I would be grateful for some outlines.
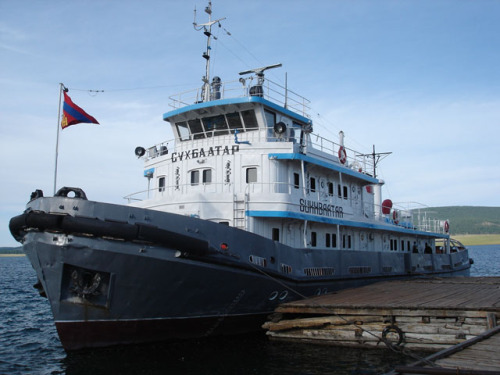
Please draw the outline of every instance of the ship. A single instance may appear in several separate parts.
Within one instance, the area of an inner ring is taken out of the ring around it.
[[[62,346],[68,351],[90,348],[247,333],[258,330],[279,304],[305,297],[329,293],[382,280],[430,276],[468,276],[471,264],[467,249],[450,238],[448,220],[433,219],[423,210],[398,205],[382,197],[383,180],[378,177],[376,168],[382,153],[359,153],[345,144],[343,131],[333,140],[314,133],[309,100],[265,76],[268,70],[280,68],[280,63],[243,71],[232,82],[209,76],[212,30],[222,19],[212,20],[212,6],[207,6],[208,22],[193,25],[207,37],[207,47],[203,55],[206,71],[201,87],[171,96],[170,109],[162,117],[171,126],[175,139],[147,147],[137,147],[133,153],[144,162],[143,178],[148,188],[125,197],[124,205],[91,201],[82,188],[64,186],[48,197],[39,188],[32,193],[23,213],[10,219],[10,231],[23,248],[38,277],[37,288],[48,299]]]

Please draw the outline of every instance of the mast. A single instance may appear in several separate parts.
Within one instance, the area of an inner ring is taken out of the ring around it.
[[[375,178],[377,177],[376,170],[378,163],[383,159],[389,155],[393,153],[392,152],[388,152],[378,153],[375,152],[375,145],[373,145],[373,152],[369,154],[357,154],[357,156],[366,157],[371,157],[373,160],[373,177]]]
[[[194,20],[193,24],[194,28],[198,31],[203,29],[203,33],[207,36],[207,41],[206,50],[202,56],[206,61],[206,70],[205,75],[202,79],[203,83],[202,92],[202,101],[205,102],[209,101],[211,96],[210,93],[211,88],[210,85],[210,62],[211,42],[211,38],[218,39],[212,35],[211,30],[213,25],[218,23],[220,27],[220,21],[226,19],[225,17],[217,19],[212,21],[212,4],[210,0],[207,7],[205,7],[205,11],[208,15],[209,20],[205,23],[199,24],[196,23],[196,7],[194,13]]]

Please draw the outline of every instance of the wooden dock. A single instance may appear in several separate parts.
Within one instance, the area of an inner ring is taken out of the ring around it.
[[[474,278],[460,277],[458,278],[443,278],[419,279],[381,282],[358,288],[343,290],[339,292],[284,304],[277,308],[272,320],[264,324],[268,336],[274,340],[297,341],[324,344],[367,348],[386,347],[385,343],[401,348],[421,350],[439,351],[481,335],[486,331],[495,327],[500,316],[500,277],[486,277]]]
[[[384,375],[402,375],[417,374],[442,375],[451,374],[455,375],[462,374],[474,375],[478,374],[485,375],[500,375],[500,325],[474,338],[434,354],[416,362],[408,366],[398,366],[392,371]]]

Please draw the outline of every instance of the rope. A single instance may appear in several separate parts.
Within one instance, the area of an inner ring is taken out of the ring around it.
[[[440,367],[433,362],[428,360],[424,357],[418,355],[406,348],[395,345],[385,338],[378,335],[366,329],[360,325],[352,322],[348,320],[343,316],[339,314],[329,307],[326,307],[326,309],[330,311],[331,315],[335,316],[344,321],[355,326],[355,327],[377,339],[380,342],[384,343],[386,347],[390,350],[394,352],[400,353],[412,358],[423,362],[431,366],[436,367]],[[250,263],[251,267],[265,276],[276,282],[291,292],[304,299],[309,298],[298,291],[259,268],[255,264]],[[320,307],[325,308],[325,306]]]

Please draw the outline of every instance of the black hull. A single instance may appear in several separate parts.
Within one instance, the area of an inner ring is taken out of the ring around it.
[[[174,214],[66,198],[41,198],[32,202],[33,206],[24,216],[13,218],[10,225],[13,235],[20,240],[49,300],[63,348],[70,350],[124,344],[132,344],[256,331],[279,304],[305,297],[363,285],[381,280],[426,276],[449,276],[468,275],[470,266],[467,251],[451,254],[427,254],[364,252],[343,250],[329,251],[291,248],[251,233],[214,223]],[[77,209],[79,215],[46,214],[68,206]],[[296,271],[316,266],[314,275]],[[329,274],[322,272],[324,264],[336,272]],[[137,218],[148,218],[146,222],[138,222]],[[265,259],[257,265],[251,260]],[[284,270],[280,264],[287,264],[291,267]]]
[[[124,321],[98,321],[68,322],[60,321],[55,323],[60,339],[66,351],[73,351],[88,348],[106,347],[111,346],[144,343],[165,342],[176,340],[200,338],[212,336],[244,334],[257,331],[267,319],[268,314],[253,314],[255,315],[189,318],[183,319],[163,319]]]

